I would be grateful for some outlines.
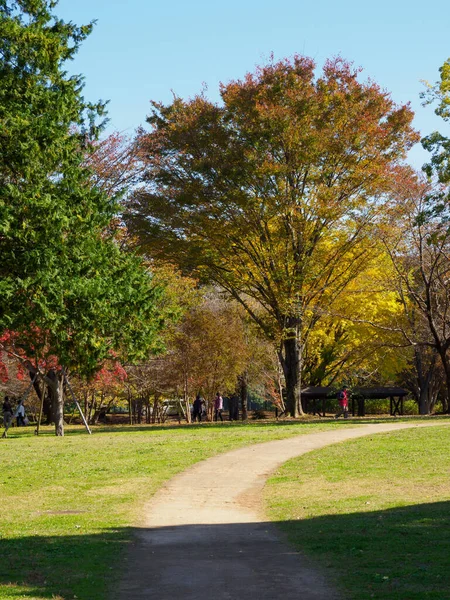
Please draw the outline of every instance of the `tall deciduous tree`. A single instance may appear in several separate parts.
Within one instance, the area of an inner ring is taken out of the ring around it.
[[[151,255],[162,255],[220,285],[241,303],[269,338],[279,344],[279,357],[285,376],[288,412],[295,416],[301,408],[300,401],[302,348],[324,308],[330,304],[359,272],[371,247],[365,238],[389,176],[417,137],[411,127],[412,113],[408,106],[396,107],[388,95],[375,84],[358,82],[358,71],[340,58],[326,62],[322,76],[315,78],[313,60],[300,56],[266,65],[244,79],[221,86],[222,105],[211,104],[202,94],[188,101],[177,98],[168,106],[155,102],[149,121],[152,131],[140,137],[147,167],[144,189],[134,195],[128,222],[133,231],[140,235],[143,246]]]
[[[159,310],[158,299],[162,294],[137,256],[122,252],[110,225],[117,210],[114,200],[93,185],[91,173],[84,165],[86,144],[96,133],[95,118],[103,115],[104,105],[87,103],[82,96],[82,77],[69,77],[64,69],[65,63],[73,57],[80,44],[91,31],[91,25],[79,27],[62,21],[51,13],[56,3],[49,0],[0,0],[0,331],[7,329],[14,332],[14,350],[18,356],[28,356],[30,369],[39,370],[42,358],[53,356],[58,358],[55,368],[41,374],[52,391],[56,408],[56,434],[63,435],[63,366],[88,376],[114,351],[127,361],[146,356],[149,349],[158,345],[158,331],[171,310]]]
[[[415,181],[409,180],[397,186],[397,210],[393,210],[391,226],[384,233],[385,243],[398,277],[390,282],[396,283],[398,292],[404,307],[406,317],[403,324],[397,323],[397,329],[413,347],[429,348],[431,352],[426,361],[424,352],[416,351],[414,357],[417,374],[422,386],[421,411],[425,412],[428,404],[427,377],[424,367],[426,362],[434,369],[435,358],[434,352],[439,356],[445,375],[448,399],[450,400],[450,211],[445,203],[441,204],[442,195],[431,185],[417,178]],[[433,374],[429,371],[430,379]]]
[[[429,177],[436,175],[440,183],[446,184],[450,183],[450,138],[437,131],[435,131],[422,139],[422,146],[431,153],[431,158],[430,163],[426,164],[424,169]],[[440,68],[440,81],[436,83],[432,86],[428,86],[428,90],[422,94],[426,104],[437,103],[435,113],[445,121],[450,121],[450,57]],[[447,189],[447,200],[449,198]]]
[[[397,269],[401,294],[410,327],[406,335],[414,347],[414,358],[412,362],[415,368],[417,381],[417,396],[421,413],[427,412],[434,403],[432,385],[436,372],[436,356],[439,356],[445,375],[447,392],[446,409],[450,410],[450,291],[449,279],[450,233],[449,227],[450,217],[449,203],[450,199],[450,138],[437,130],[422,139],[422,146],[431,153],[431,161],[422,167],[428,178],[428,183],[418,180],[397,186],[398,205],[394,216],[395,224],[390,233],[388,245],[393,262]],[[440,81],[430,86],[422,95],[426,104],[437,104],[434,112],[446,122],[450,121],[450,58],[440,68]],[[392,240],[397,232],[396,242]]]

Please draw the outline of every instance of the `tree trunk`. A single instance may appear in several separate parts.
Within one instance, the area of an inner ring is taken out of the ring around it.
[[[131,394],[132,393],[128,392],[128,406],[129,420],[129,424],[132,425],[133,423],[133,419],[132,400]]]
[[[136,423],[140,425],[142,422],[142,411],[143,401],[142,396],[140,396],[136,399],[135,404],[135,423]]]
[[[421,351],[423,350],[415,346],[414,355],[414,361],[416,369],[418,389],[417,392],[417,400],[420,415],[427,415],[430,411],[430,384],[434,369],[434,358],[431,362],[425,377]]]
[[[88,419],[89,407],[89,391],[87,390],[85,391],[84,392],[84,414]]]
[[[449,359],[447,355],[447,349],[441,345],[437,347],[437,350],[441,359],[445,374],[446,382],[446,393],[447,399],[446,397],[447,403],[446,401],[447,406],[443,403],[444,412],[450,415],[450,363]]]
[[[281,366],[280,364],[277,370],[277,384],[280,401],[280,409],[282,414],[284,414],[286,410],[283,394],[283,388],[281,371],[280,370]]]
[[[91,393],[91,401],[88,405],[88,412],[84,414],[86,414],[86,418],[88,423],[92,424],[93,416],[95,413],[96,408],[97,404],[96,393],[95,388]]]
[[[428,402],[429,398],[428,391],[429,390],[421,388],[420,390],[418,402],[419,414],[422,415],[428,415],[429,413]]]
[[[284,356],[279,355],[285,378],[286,390],[286,413],[295,418],[303,413],[301,402],[301,382],[300,378],[301,366],[300,343],[298,339],[298,335],[299,323],[297,317],[288,317],[286,321],[289,334],[283,341]]]
[[[55,432],[56,436],[64,436],[64,375],[62,371],[50,370],[47,375],[46,381],[52,402],[53,416],[55,424]]]
[[[450,365],[447,358],[445,358],[445,365],[446,384],[447,402],[447,406],[445,412],[450,415]]]
[[[160,422],[159,407],[159,395],[155,393],[153,404],[152,416],[151,421],[152,423],[156,423],[156,421]]]
[[[242,421],[247,421],[248,417],[247,411],[248,391],[247,373],[246,372],[240,376],[239,379],[241,405]]]
[[[150,424],[151,415],[150,414],[150,400],[149,396],[146,396],[145,402],[146,418],[146,424]]]
[[[35,391],[40,401],[42,408],[42,414],[45,418],[45,423],[50,426],[53,422],[52,404],[50,397],[48,393],[46,393],[46,389],[45,385],[41,388],[40,383],[38,379],[34,379],[35,374],[30,371],[29,370],[29,374],[32,381],[34,380],[33,385]],[[42,415],[41,418],[42,421]]]
[[[187,374],[185,374],[184,381],[184,401],[185,415],[187,423],[191,423],[192,419],[191,418],[191,413],[189,400],[188,389],[188,381]]]

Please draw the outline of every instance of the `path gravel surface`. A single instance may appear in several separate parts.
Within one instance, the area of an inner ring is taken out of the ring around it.
[[[322,573],[303,556],[294,550],[284,541],[276,527],[265,520],[261,505],[261,492],[267,478],[277,467],[292,458],[334,443],[378,433],[437,424],[433,422],[422,424],[415,423],[362,424],[354,428],[342,428],[244,447],[200,462],[169,481],[146,505],[141,525],[138,529],[126,562],[125,576],[114,599],[121,600],[336,600],[341,597],[328,583]]]

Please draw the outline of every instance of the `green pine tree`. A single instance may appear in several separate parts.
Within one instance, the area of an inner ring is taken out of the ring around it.
[[[80,27],[60,20],[52,13],[56,3],[48,0],[0,0],[0,332],[11,331],[17,348],[28,356],[30,370],[37,359],[55,356],[59,367],[41,373],[53,394],[57,435],[63,435],[63,367],[90,376],[111,353],[130,361],[144,357],[159,346],[159,333],[166,319],[173,314],[172,308],[160,308],[162,290],[152,282],[152,278],[140,259],[131,253],[123,251],[118,236],[120,228],[113,226],[117,203],[92,185],[89,171],[84,165],[89,142],[99,133],[95,122],[105,114],[105,105],[87,103],[82,95],[83,83],[81,76],[69,76],[64,67],[91,31],[92,24]]]

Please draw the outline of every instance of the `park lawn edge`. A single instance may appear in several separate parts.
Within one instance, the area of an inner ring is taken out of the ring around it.
[[[447,452],[450,430],[445,420],[442,426],[418,428],[366,436],[357,439],[337,443],[290,460],[277,470],[267,482],[264,492],[265,513],[280,527],[289,542],[305,555],[312,559],[348,600],[362,600],[368,598],[388,600],[442,600],[450,596],[450,584],[446,583],[444,575],[450,549],[449,529],[450,485],[450,459]],[[430,556],[423,556],[423,546],[431,546]]]

